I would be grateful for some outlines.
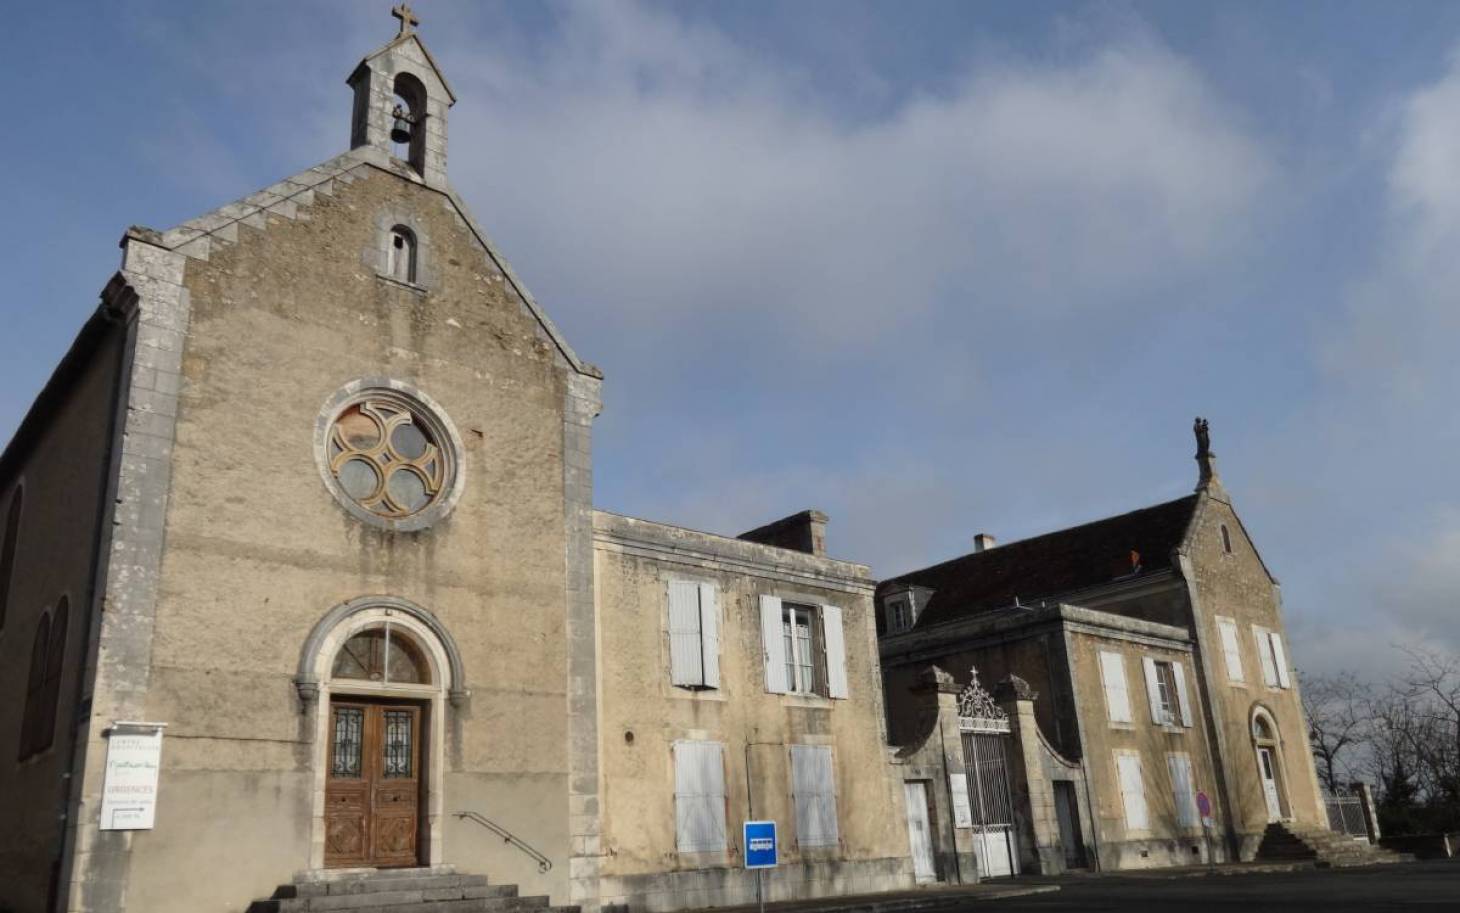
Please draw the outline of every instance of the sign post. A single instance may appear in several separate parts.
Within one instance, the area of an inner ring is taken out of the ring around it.
[[[117,721],[110,730],[100,812],[100,830],[145,830],[153,828],[157,795],[163,729],[167,724]]]
[[[743,839],[745,867],[756,871],[758,905],[761,913],[764,913],[765,896],[764,895],[762,870],[778,866],[778,842],[775,821],[744,821]]]
[[[1196,802],[1203,829],[1204,841],[1208,865],[1215,865],[1211,850],[1211,831],[1214,824],[1210,799],[1204,791],[1198,791],[1196,795]]]

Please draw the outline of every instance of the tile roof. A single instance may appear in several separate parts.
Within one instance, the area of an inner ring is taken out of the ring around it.
[[[970,614],[1012,605],[1017,597],[1024,604],[1109,582],[1122,577],[1136,577],[1170,569],[1173,552],[1181,542],[1200,496],[1193,494],[1180,499],[977,552],[884,581],[878,591],[901,583],[935,590],[915,627],[922,628]],[[1132,552],[1139,554],[1139,569],[1134,566]]]

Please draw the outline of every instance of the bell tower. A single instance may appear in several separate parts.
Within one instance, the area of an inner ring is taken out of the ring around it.
[[[392,15],[400,21],[397,37],[362,59],[347,81],[354,91],[350,148],[370,146],[406,163],[427,185],[446,186],[447,112],[456,99],[435,61],[415,30],[420,20],[405,2],[392,9]]]

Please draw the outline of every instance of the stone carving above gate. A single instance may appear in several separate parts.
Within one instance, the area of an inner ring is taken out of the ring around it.
[[[995,701],[992,695],[980,684],[976,667],[970,667],[970,683],[963,689],[958,698],[960,730],[1009,733],[1010,725],[1007,714]]]

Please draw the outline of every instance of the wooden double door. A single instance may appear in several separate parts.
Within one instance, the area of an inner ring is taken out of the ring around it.
[[[413,866],[419,863],[422,710],[420,705],[353,700],[331,700],[330,740],[325,801],[325,863],[327,867]]]

